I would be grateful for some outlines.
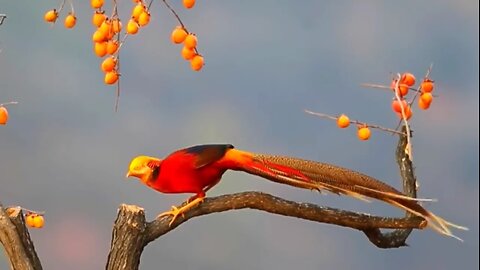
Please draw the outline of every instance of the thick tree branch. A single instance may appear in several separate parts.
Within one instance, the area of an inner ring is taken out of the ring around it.
[[[404,219],[379,217],[331,208],[318,206],[314,204],[293,202],[261,192],[243,192],[210,198],[206,198],[205,201],[198,206],[185,213],[184,217],[178,217],[172,226],[168,226],[171,217],[164,217],[155,220],[147,225],[145,239],[147,243],[152,241],[174,229],[181,224],[194,217],[231,210],[250,208],[280,215],[295,217],[307,220],[347,227],[363,231],[370,230],[374,228],[422,228],[426,225],[423,219],[419,218],[414,218]]]
[[[12,267],[12,269],[19,270],[41,270],[42,268],[40,261],[35,250],[28,231],[26,227],[21,208],[19,207],[4,209],[0,203],[0,241],[3,245]]]
[[[417,197],[417,183],[412,162],[408,155],[407,148],[408,141],[406,135],[400,135],[395,155],[396,155],[396,160],[399,167],[402,180],[404,193],[409,196],[415,198]],[[383,248],[387,248],[407,246],[406,241],[412,231],[412,228],[406,228],[404,229],[398,229],[388,233],[382,233],[379,229],[375,229],[364,231],[367,236],[372,243],[376,243],[377,246]],[[406,211],[406,218],[414,217],[414,215]],[[407,130],[404,125],[402,128],[402,133],[406,134]]]

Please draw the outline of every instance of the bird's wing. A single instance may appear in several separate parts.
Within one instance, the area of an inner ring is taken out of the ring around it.
[[[182,150],[189,154],[194,155],[195,160],[194,161],[194,165],[196,169],[201,168],[212,163],[217,161],[221,159],[229,149],[234,149],[233,145],[229,144],[209,144],[205,145],[199,145],[190,147]]]

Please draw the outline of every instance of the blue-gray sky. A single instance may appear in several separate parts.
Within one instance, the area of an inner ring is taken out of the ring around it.
[[[390,127],[396,126],[397,118],[390,110],[390,93],[359,87],[364,82],[388,84],[392,72],[412,71],[420,79],[429,65],[434,62],[432,77],[436,81],[438,97],[427,112],[415,110],[412,122],[416,172],[420,183],[419,196],[439,199],[426,206],[439,215],[470,228],[469,232],[458,232],[464,243],[437,234],[430,230],[415,231],[410,238],[408,248],[385,250],[376,249],[358,231],[248,210],[234,211],[194,219],[148,246],[142,256],[141,269],[225,269],[444,269],[479,269],[479,225],[479,124],[479,3],[473,0],[374,1],[199,1],[193,10],[184,10],[178,2],[173,4],[190,30],[199,36],[199,50],[205,55],[206,65],[200,73],[193,72],[179,54],[180,47],[170,43],[169,34],[177,22],[158,0],[153,4],[151,23],[136,36],[128,38],[122,50],[122,89],[119,112],[113,113],[115,89],[104,85],[98,58],[93,55],[91,40],[93,28],[90,22],[91,10],[83,1],[74,1],[79,23],[74,30],[66,30],[61,23],[52,27],[43,21],[43,12],[58,5],[58,1],[0,1],[0,12],[9,16],[0,30],[0,103],[16,99],[20,104],[10,107],[10,123],[0,128],[0,199],[4,205],[16,204],[46,212],[46,227],[30,232],[45,269],[100,269],[104,266],[117,207],[121,203],[138,204],[145,208],[149,220],[189,195],[164,195],[148,189],[136,181],[126,181],[124,175],[130,158],[139,154],[163,156],[178,148],[201,143],[233,143],[237,148],[259,152],[283,154],[332,163],[358,170],[398,187],[400,182],[394,159],[395,137],[375,131],[368,142],[357,141],[354,129],[338,130],[332,122],[304,114],[303,108],[333,114],[346,113],[353,118]],[[394,216],[402,215],[401,211],[379,203],[368,204],[348,198],[318,194],[272,183],[242,173],[227,173],[222,182],[208,194],[215,195],[247,190],[259,190],[290,199],[341,208]],[[121,16],[127,18],[131,1],[122,1]],[[0,269],[8,268],[4,256],[0,256]]]

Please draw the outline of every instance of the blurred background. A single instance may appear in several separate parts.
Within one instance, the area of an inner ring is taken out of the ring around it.
[[[382,250],[373,246],[362,233],[349,229],[250,210],[241,210],[195,218],[147,246],[142,256],[141,269],[406,269],[478,269],[479,265],[479,89],[479,2],[474,0],[404,1],[254,1],[199,1],[192,10],[185,10],[179,1],[171,1],[189,30],[198,34],[200,52],[205,56],[206,65],[201,72],[193,72],[180,55],[181,47],[170,42],[170,32],[178,24],[160,0],[153,2],[151,23],[135,36],[128,38],[121,51],[122,73],[119,112],[114,112],[115,87],[104,85],[100,64],[92,49],[91,8],[83,1],[74,1],[78,24],[72,31],[63,28],[63,16],[55,26],[43,22],[43,13],[58,6],[59,1],[0,1],[0,12],[8,15],[0,30],[0,103],[14,100],[20,103],[9,107],[10,123],[0,128],[0,201],[5,205],[15,205],[46,212],[44,229],[31,229],[31,235],[45,269],[104,269],[117,208],[121,203],[136,204],[145,208],[148,220],[184,200],[190,195],[164,195],[149,189],[137,181],[124,179],[128,163],[134,155],[145,154],[162,157],[178,148],[205,143],[230,143],[241,149],[264,153],[289,155],[336,164],[363,172],[400,188],[400,181],[394,157],[397,137],[374,130],[370,141],[362,142],[356,138],[355,129],[339,130],[333,122],[305,114],[304,109],[333,114],[347,113],[351,118],[394,128],[399,120],[390,108],[391,94],[382,90],[361,88],[364,82],[389,84],[392,73],[411,71],[420,80],[432,62],[437,97],[427,112],[415,109],[412,121],[415,167],[420,186],[419,196],[437,198],[439,202],[427,204],[427,208],[446,219],[470,228],[469,232],[455,231],[464,243],[437,234],[431,230],[415,231],[408,240],[409,248]],[[292,200],[388,216],[403,216],[402,211],[376,202],[367,204],[357,200],[296,189],[237,172],[228,172],[219,185],[209,192],[210,196],[249,190],[259,190]],[[125,22],[133,3],[122,0],[120,14]],[[0,269],[9,269],[5,256],[0,254]]]

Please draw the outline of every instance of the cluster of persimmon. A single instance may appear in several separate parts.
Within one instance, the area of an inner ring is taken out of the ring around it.
[[[37,214],[38,213],[27,212],[25,215],[25,221],[26,225],[32,228],[42,228],[44,225],[45,220],[44,219],[43,215]]]
[[[412,115],[412,110],[410,104],[406,102],[406,97],[409,93],[409,90],[419,91],[420,93],[418,101],[418,107],[423,110],[428,110],[433,100],[432,92],[434,89],[434,81],[427,77],[424,78],[417,89],[413,88],[415,84],[416,80],[415,76],[412,73],[406,72],[400,76],[400,80],[396,79],[393,79],[390,88],[395,92],[396,96],[392,102],[392,110],[402,119],[404,113],[406,121],[410,119]],[[401,113],[403,108],[403,114]]]
[[[112,17],[108,17],[102,9],[104,4],[104,0],[91,0],[91,7],[95,10],[92,16],[92,23],[96,29],[95,30],[92,36],[93,46],[95,55],[101,58],[107,56],[102,62],[100,66],[102,71],[104,72],[104,82],[107,84],[115,84],[119,78],[119,74],[117,66],[118,61],[117,57],[119,48],[119,35],[122,29],[122,25],[121,21],[115,13]]]
[[[9,117],[8,111],[5,106],[0,106],[0,125],[6,125],[8,121]]]
[[[190,61],[191,67],[194,71],[200,71],[204,64],[204,58],[199,54],[196,48],[198,41],[196,35],[192,33],[188,33],[188,31],[182,26],[178,26],[171,32],[171,39],[174,44],[183,44],[183,47],[181,51],[181,55],[185,60]]]
[[[357,124],[357,137],[361,140],[367,140],[371,137],[371,132],[367,124]],[[349,127],[351,123],[352,123],[347,115],[343,114],[341,114],[337,119],[337,126],[340,128],[345,128]]]

